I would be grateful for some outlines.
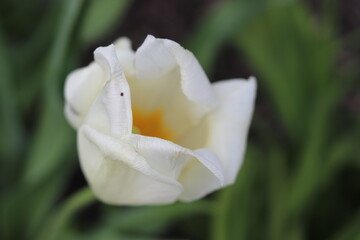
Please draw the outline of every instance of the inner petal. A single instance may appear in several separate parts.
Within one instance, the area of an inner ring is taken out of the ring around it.
[[[133,133],[161,138],[180,144],[180,141],[183,142],[184,134],[190,131],[195,125],[196,127],[209,110],[209,107],[189,100],[184,94],[181,86],[179,69],[175,69],[158,79],[150,81],[139,80],[134,76],[127,77],[130,86],[133,115],[133,121],[134,129],[140,130]]]
[[[132,108],[133,116],[133,133],[142,135],[146,136],[155,137],[171,141],[183,147],[193,150],[197,149],[202,148],[206,145],[206,141],[208,134],[208,123],[207,118],[202,119],[199,123],[195,125],[190,127],[180,135],[176,135],[176,130],[172,126],[168,124],[165,117],[166,109],[159,108],[149,112],[140,110],[139,108],[134,107]]]
[[[133,116],[133,127],[137,133],[142,135],[161,138],[170,141],[174,141],[174,134],[172,130],[167,125],[164,120],[164,114],[162,109],[156,109],[150,112],[143,112],[136,108],[132,108]]]

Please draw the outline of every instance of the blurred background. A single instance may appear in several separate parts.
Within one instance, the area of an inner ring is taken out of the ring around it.
[[[0,171],[1,199],[0,239],[178,239],[249,240],[255,239],[290,240],[316,239],[345,240],[360,240],[360,1],[356,0],[193,0],[101,0],[0,0]],[[120,36],[127,36],[132,40],[134,49],[141,45],[147,34],[176,41],[194,53],[212,81],[230,78],[256,76],[259,88],[255,112],[249,138],[247,154],[236,183],[199,201],[155,207],[114,207],[95,201],[81,190],[87,185],[79,168],[76,150],[76,134],[65,121],[63,114],[63,86],[66,75],[73,69],[86,65],[93,59],[92,52],[97,46],[109,44]]]

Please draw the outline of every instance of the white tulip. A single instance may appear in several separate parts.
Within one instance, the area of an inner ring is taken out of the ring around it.
[[[256,89],[256,82],[253,77],[248,80],[234,79],[211,84],[193,54],[172,41],[149,36],[136,52],[132,50],[128,39],[122,38],[110,46],[97,48],[94,53],[95,61],[88,66],[73,72],[68,76],[65,86],[65,114],[69,122],[78,132],[78,149],[81,166],[85,176],[96,196],[106,203],[122,205],[144,205],[172,203],[177,200],[188,201],[198,199],[215,190],[233,183],[240,168],[245,150],[247,134],[253,112]]]

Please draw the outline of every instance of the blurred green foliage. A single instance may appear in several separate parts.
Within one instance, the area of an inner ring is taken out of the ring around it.
[[[113,25],[120,21],[132,2],[128,0],[87,1],[83,0],[45,1],[36,0],[31,4],[18,1],[0,2],[0,94],[1,104],[0,127],[0,163],[1,206],[0,239],[154,239],[171,234],[192,238],[221,240],[226,239],[326,239],[341,240],[360,239],[360,148],[360,131],[359,110],[352,112],[344,108],[344,100],[360,85],[354,80],[359,79],[358,58],[339,65],[339,60],[344,49],[359,51],[359,32],[345,36],[339,34],[338,1],[325,0],[317,19],[304,1],[286,0],[220,1],[202,16],[186,41],[188,48],[195,54],[210,76],[214,73],[218,56],[225,45],[232,45],[251,68],[258,79],[259,91],[258,107],[265,106],[270,112],[270,117],[264,118],[260,110],[256,110],[245,161],[235,184],[204,200],[158,207],[119,208],[96,203],[81,214],[96,210],[91,217],[97,218],[83,227],[78,221],[89,222],[87,218],[77,214],[93,200],[92,194],[86,188],[70,196],[64,193],[70,184],[69,178],[77,169],[75,135],[63,118],[62,84],[67,73],[78,66],[83,51],[114,30]],[[351,179],[347,181],[349,192],[343,191],[343,175],[350,175]],[[40,23],[35,27],[28,24],[34,18]]]

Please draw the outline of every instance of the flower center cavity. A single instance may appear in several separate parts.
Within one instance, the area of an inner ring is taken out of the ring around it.
[[[172,141],[174,137],[172,131],[167,127],[163,117],[163,111],[160,109],[158,109],[149,113],[144,113],[135,108],[136,109],[132,109],[133,115],[133,129],[134,133],[135,133],[147,136],[156,137]]]

